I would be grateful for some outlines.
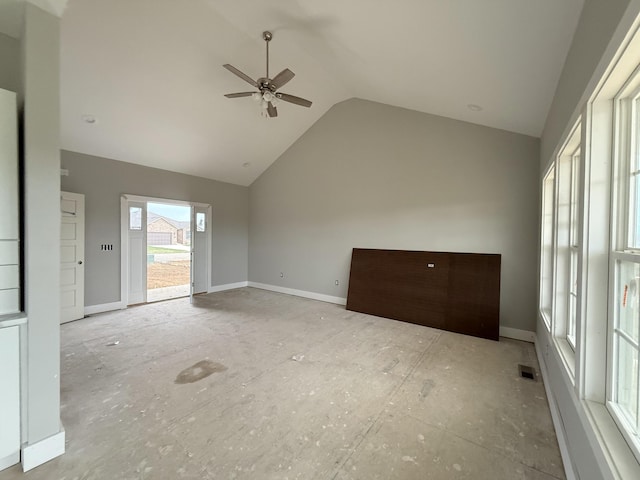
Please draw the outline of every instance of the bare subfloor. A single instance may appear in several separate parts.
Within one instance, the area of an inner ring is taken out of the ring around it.
[[[517,366],[520,362],[538,368],[532,344],[504,339],[494,342],[351,312],[339,306],[250,288],[243,289],[196,297],[194,306],[181,299],[91,317],[62,327],[62,419],[67,435],[67,454],[23,475],[18,467],[0,473],[2,480],[23,478],[53,480],[190,479],[491,479],[537,479],[565,478],[542,382],[519,378]]]

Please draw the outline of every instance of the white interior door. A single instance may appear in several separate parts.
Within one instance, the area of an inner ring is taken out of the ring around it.
[[[208,254],[209,250],[208,246],[208,242],[210,226],[210,218],[209,211],[210,207],[201,205],[193,205],[193,218],[191,227],[192,233],[191,237],[192,241],[192,260],[191,264],[192,278],[192,294],[207,293],[209,287],[208,272]]]
[[[84,240],[85,232],[84,195],[75,193],[61,192],[61,271],[60,275],[61,303],[61,324],[84,317],[84,259],[85,247]]]
[[[127,206],[128,226],[128,296],[127,305],[137,304],[146,302],[147,292],[147,270],[146,266],[147,256],[147,215],[146,202],[141,202],[129,201]]]

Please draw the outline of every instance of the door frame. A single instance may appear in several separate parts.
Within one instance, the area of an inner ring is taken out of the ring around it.
[[[205,214],[205,228],[204,235],[205,243],[204,250],[205,248],[206,262],[209,264],[211,245],[210,241],[211,229],[211,205],[196,204],[192,206],[191,217],[191,252],[192,265],[196,258],[196,248],[197,236],[203,232],[197,232],[197,216],[200,212]],[[208,293],[211,287],[211,272],[209,268],[205,279],[204,291],[195,291],[197,285],[196,270],[192,268],[191,271],[191,286],[190,290],[192,299],[194,294]]]
[[[126,222],[127,246],[126,254],[128,259],[126,275],[127,275],[127,293],[125,306],[147,303],[147,266],[142,264],[142,261],[147,258],[146,250],[147,244],[147,203],[143,201],[137,201],[129,200],[125,208],[127,217]],[[141,243],[140,262],[137,267],[141,273],[140,277],[141,279],[139,296],[133,294],[130,289],[131,285],[132,269],[131,263],[132,237],[134,235],[142,239]],[[131,208],[138,208],[141,210],[140,221],[140,230],[135,230],[131,229]]]
[[[165,198],[145,196],[130,194],[121,194],[121,201],[121,288],[120,301],[123,309],[128,307],[129,277],[129,246],[128,223],[128,206],[129,202],[159,203],[164,204],[207,208],[207,213],[206,220],[210,227],[206,231],[206,260],[207,282],[207,293],[211,287],[212,254],[211,256],[212,240],[212,207],[210,204]],[[193,274],[193,260],[190,269]],[[193,285],[189,289],[193,291]]]

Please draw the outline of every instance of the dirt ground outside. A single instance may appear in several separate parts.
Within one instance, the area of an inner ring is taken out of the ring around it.
[[[152,263],[147,266],[147,288],[150,289],[182,285],[188,285],[190,282],[190,263],[187,259],[183,261],[175,261],[167,263]]]

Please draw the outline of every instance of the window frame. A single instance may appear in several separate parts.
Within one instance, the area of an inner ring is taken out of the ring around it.
[[[623,262],[640,265],[640,244],[633,244],[630,232],[638,230],[638,217],[640,210],[636,197],[639,186],[631,187],[631,180],[635,175],[635,182],[640,181],[640,95],[640,66],[629,77],[613,100],[614,121],[613,130],[614,149],[613,147],[611,226],[611,237],[609,259],[609,305],[607,333],[608,341],[606,396],[606,408],[639,463],[640,461],[640,369],[637,362],[640,357],[640,321],[636,333],[638,340],[634,341],[620,327],[620,296],[621,289],[619,272]],[[625,410],[618,402],[619,389],[620,341],[627,342],[636,352],[636,399],[635,426]],[[633,209],[635,213],[633,220],[631,216]]]
[[[206,213],[204,212],[195,212],[195,221],[194,221],[197,233],[201,233],[206,232],[207,228],[207,224]]]
[[[143,229],[142,220],[142,207],[136,206],[128,206],[128,230],[133,231],[140,231]],[[140,224],[138,226],[134,226],[134,212],[138,212],[137,213],[138,218],[135,220],[139,220]]]
[[[583,136],[583,117],[581,113],[570,130],[555,159],[556,171],[555,207],[554,270],[554,306],[550,332],[552,340],[570,380],[575,386],[578,369],[577,362],[578,333],[582,322],[583,305],[582,300],[584,288],[583,283],[582,261],[584,254],[583,244],[585,219],[584,196],[587,190],[585,186],[585,160],[582,142]],[[575,292],[573,339],[568,337],[571,311],[571,291]],[[575,255],[575,278],[572,271],[572,251]]]
[[[582,222],[580,212],[580,199],[584,189],[580,188],[581,182],[581,167],[584,163],[581,154],[582,150],[580,140],[578,145],[571,155],[571,167],[569,217],[569,231],[568,254],[569,260],[567,294],[568,298],[565,339],[575,354],[576,347],[577,325],[579,321],[580,308],[581,260],[581,251],[582,239],[580,233],[582,229]],[[580,122],[576,128],[579,134],[581,127]]]
[[[540,292],[539,301],[539,312],[548,331],[551,331],[553,315],[554,303],[553,299],[555,287],[555,240],[556,210],[555,206],[556,196],[556,163],[552,162],[542,179],[541,210],[541,253],[539,287]],[[545,251],[547,236],[549,234],[549,252]],[[549,223],[545,223],[547,214],[551,216]],[[548,254],[551,258],[546,258]],[[550,209],[550,213],[546,212]]]
[[[574,385],[577,371],[577,346],[583,308],[582,301],[584,289],[582,272],[584,252],[583,242],[585,223],[584,215],[585,209],[584,196],[586,192],[584,170],[585,158],[582,144],[583,130],[583,116],[580,114],[554,159],[549,166],[542,180],[540,279],[539,314],[561,359],[569,378]]]

